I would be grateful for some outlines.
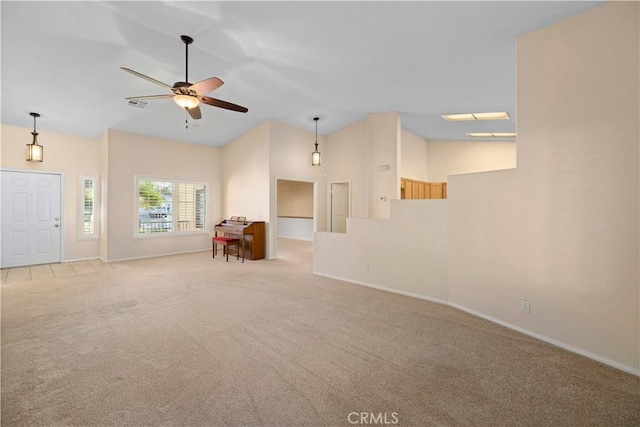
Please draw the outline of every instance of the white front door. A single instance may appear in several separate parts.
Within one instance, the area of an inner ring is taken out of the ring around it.
[[[331,232],[335,232],[346,233],[346,219],[349,215],[349,182],[342,182],[340,183],[331,183]]]
[[[57,174],[1,171],[2,204],[1,211],[1,267],[10,267],[61,262],[61,176]]]

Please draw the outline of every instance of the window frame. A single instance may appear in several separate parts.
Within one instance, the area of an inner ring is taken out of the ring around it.
[[[210,195],[209,183],[206,181],[183,179],[146,175],[134,175],[134,189],[133,194],[134,198],[133,209],[134,218],[133,229],[134,239],[162,238],[160,237],[169,238],[182,236],[201,235],[209,235],[210,226],[209,225]],[[204,186],[205,191],[204,216],[204,229],[194,230],[180,230],[178,224],[178,215],[172,215],[172,224],[171,231],[163,233],[140,233],[139,220],[140,219],[139,212],[139,186],[142,181],[162,182],[171,183],[175,194],[176,199],[172,199],[172,212],[177,212],[177,207],[179,204],[177,197],[179,184],[185,184],[200,185]]]
[[[98,177],[93,175],[82,175],[79,177],[78,188],[78,203],[77,236],[78,240],[98,240],[100,237],[100,181]],[[94,191],[93,198],[93,223],[94,229],[93,233],[89,234],[85,232],[84,222],[85,210],[85,185],[86,181],[93,181],[93,187]]]

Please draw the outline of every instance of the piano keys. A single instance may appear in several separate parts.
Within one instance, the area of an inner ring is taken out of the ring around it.
[[[243,248],[246,259],[256,260],[265,258],[265,221],[240,221],[224,220],[214,227],[215,236],[222,235],[230,237],[234,237],[242,239],[241,244]]]

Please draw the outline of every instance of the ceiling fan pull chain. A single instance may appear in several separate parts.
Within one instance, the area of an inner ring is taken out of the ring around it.
[[[185,129],[188,129],[188,114],[185,110]]]

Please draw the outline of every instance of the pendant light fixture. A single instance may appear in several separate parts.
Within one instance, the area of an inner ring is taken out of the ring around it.
[[[318,131],[318,122],[319,118],[315,116],[314,120],[316,124],[315,137],[315,151],[311,153],[311,165],[314,166],[320,166],[321,153],[318,150],[318,143],[317,139]]]
[[[34,119],[34,129],[32,133],[33,137],[33,141],[31,144],[27,144],[27,156],[26,161],[32,161],[43,162],[43,155],[44,147],[38,144],[37,139],[38,132],[36,130],[36,118],[41,116],[37,113],[31,112],[30,114]]]

